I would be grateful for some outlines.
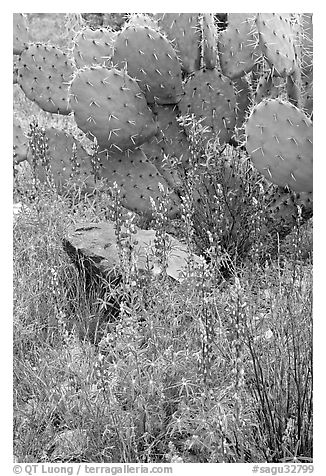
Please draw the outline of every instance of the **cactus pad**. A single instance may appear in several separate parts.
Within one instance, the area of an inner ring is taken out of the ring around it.
[[[117,36],[114,47],[114,54],[112,60],[115,66],[121,69],[125,67],[129,75],[137,80],[140,88],[144,93],[149,104],[157,103],[160,104],[174,104],[178,102],[181,96],[182,90],[181,68],[176,54],[170,43],[162,34],[155,30],[146,26],[126,26]]]
[[[70,134],[58,129],[52,127],[44,130],[44,135],[46,143],[46,150],[45,157],[42,158],[42,163],[37,163],[36,168],[36,172],[40,181],[45,181],[49,170],[53,178],[55,184],[58,191],[63,191],[66,181],[72,180],[82,188],[92,192],[95,186],[90,157],[77,139]]]
[[[232,79],[239,77],[250,72],[258,60],[260,55],[257,46],[257,42],[254,35],[255,27],[254,19],[255,15],[252,13],[230,13],[228,16],[228,25],[227,29],[220,32],[218,39],[218,49],[221,69],[224,75]]]
[[[299,42],[300,56],[300,66],[302,70],[304,76],[309,76],[312,71],[313,67],[313,28],[312,13],[304,13],[300,15],[301,26]]]
[[[214,13],[203,13],[201,19],[202,41],[202,50],[203,60],[204,66],[208,69],[214,69],[217,64],[217,54],[218,56],[217,47],[217,28],[214,21]]]
[[[113,68],[109,69],[101,66],[80,69],[76,74],[70,86],[70,103],[78,127],[88,135],[91,139],[95,136],[101,147],[121,151],[137,147],[157,133],[157,126],[154,121],[153,114],[147,105],[146,100],[136,81],[126,73]]]
[[[157,106],[154,111],[155,116],[161,132],[162,133],[164,154],[179,159],[185,167],[187,167],[189,152],[189,143],[184,130],[179,124],[177,119],[179,112],[176,106]]]
[[[236,95],[236,101],[237,105],[236,110],[236,128],[242,128],[247,117],[249,115],[250,107],[252,103],[252,91],[251,86],[246,77],[241,77],[237,78],[232,81],[235,89]]]
[[[201,36],[199,20],[199,13],[158,13],[153,16],[158,21],[158,25],[172,43],[180,59],[182,70],[188,74],[200,69],[201,47]]]
[[[293,73],[297,66],[297,56],[295,44],[295,30],[292,24],[289,16],[273,13],[258,13],[256,20],[256,24],[259,35],[259,41],[261,49],[272,70],[274,75],[283,76],[287,76]]]
[[[138,213],[143,213],[147,215],[152,215],[152,210],[150,196],[156,201],[162,196],[159,183],[163,184],[164,189],[168,189],[168,184],[155,167],[146,156],[142,150],[138,148],[132,151],[121,153],[111,153],[110,155],[104,151],[99,154],[101,161],[99,172],[100,177],[106,179],[109,186],[113,186],[115,181],[121,191],[121,197],[122,205],[129,209]],[[171,218],[178,214],[180,202],[177,196],[173,192],[170,197],[171,201],[170,208],[168,213]]]
[[[82,68],[85,66],[90,66],[94,64],[107,64],[113,53],[113,46],[115,35],[115,33],[109,29],[101,28],[94,30],[89,28],[85,28],[76,35],[74,40],[73,53],[77,68]]]
[[[180,186],[180,179],[176,170],[172,169],[168,160],[167,154],[165,152],[165,140],[163,135],[161,132],[146,143],[142,144],[141,148],[150,161],[164,178],[168,184],[173,190],[177,190]]]
[[[236,120],[236,98],[232,82],[221,74],[216,70],[202,70],[194,73],[185,84],[185,94],[178,106],[182,115],[193,114],[197,120],[203,119],[202,125],[207,126],[208,130],[206,135],[207,139],[218,139],[221,145],[229,141],[232,135]]]
[[[24,50],[19,59],[18,66],[18,83],[21,87],[29,99],[35,102],[45,111],[52,113],[69,114],[71,111],[68,105],[68,84],[72,77],[73,69],[72,62],[64,52],[57,47],[39,43],[37,44],[30,44],[26,50]]]
[[[280,187],[268,194],[269,204],[266,211],[269,219],[273,222],[273,227],[278,230],[283,229],[283,232],[291,231],[296,224],[300,215],[305,221],[313,216],[313,194],[310,192],[301,192],[301,193],[283,190],[285,189]],[[281,223],[282,227],[279,227]]]
[[[180,126],[177,120],[178,111],[176,106],[156,106],[154,112],[160,131],[159,133],[148,142],[143,144],[142,148],[149,159],[151,159],[156,167],[173,189],[178,189],[180,186],[180,178],[176,169],[170,167],[167,159],[172,158],[176,158],[182,163],[184,167],[187,167],[190,152],[187,137],[184,131]]]
[[[273,183],[283,187],[287,186],[291,189],[298,192],[310,192],[313,188],[313,129],[311,120],[301,111],[290,103],[275,99],[263,101],[253,109],[246,126],[247,143],[246,147],[257,170]]]
[[[29,39],[29,34],[28,29],[27,18],[25,14],[19,13],[14,13],[13,16],[13,54],[20,55],[27,46]]]
[[[283,78],[278,77],[274,77],[270,70],[263,73],[260,77],[256,87],[255,96],[255,100],[256,104],[260,103],[263,98],[271,98],[275,99],[275,98],[279,97],[281,91]]]
[[[28,159],[28,151],[29,149],[28,138],[25,134],[21,125],[14,119],[13,126],[13,158],[14,164],[18,164]]]

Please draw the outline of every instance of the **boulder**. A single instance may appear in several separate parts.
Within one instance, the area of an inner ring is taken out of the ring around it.
[[[114,223],[104,222],[106,223],[84,223],[73,226],[68,232],[63,242],[64,249],[78,266],[83,265],[83,269],[92,277],[104,277],[106,281],[112,284],[121,278],[121,269],[118,243]],[[133,236],[134,255],[136,260],[136,265],[139,273],[149,273],[154,276],[160,274],[162,270],[155,256],[155,247],[154,245],[156,233],[154,230],[146,230],[138,229]],[[177,282],[181,282],[182,278],[180,272],[186,267],[189,255],[186,245],[182,243],[170,235],[168,235],[169,244],[168,263],[166,271],[167,275]],[[200,263],[200,257],[193,256],[194,262]]]

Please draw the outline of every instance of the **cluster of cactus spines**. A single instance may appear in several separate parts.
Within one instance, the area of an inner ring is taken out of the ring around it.
[[[289,188],[298,192],[311,192],[313,188],[313,165],[312,122],[303,112],[290,103],[277,99],[267,99],[254,107],[246,125],[246,132],[247,138],[246,147],[255,167],[269,180],[276,185]]]
[[[86,66],[91,66],[95,64],[103,64],[108,65],[113,53],[113,46],[115,34],[112,30],[103,28],[93,30],[89,28],[84,28],[78,32],[74,39],[73,54],[77,68],[82,68]]]
[[[144,94],[140,89],[136,80],[131,78],[126,72],[113,68],[109,69],[102,66],[93,66],[78,71],[71,82],[69,104],[74,113],[75,120],[79,128],[91,138],[96,137],[98,144],[104,149],[109,149],[115,152],[134,148],[140,145],[157,133],[157,126],[154,120],[153,115],[147,104]]]
[[[92,192],[95,187],[94,174],[93,174],[89,155],[79,142],[73,135],[52,127],[43,130],[46,143],[46,157],[43,158],[43,163],[36,163],[35,169],[37,176],[40,181],[46,181],[49,172],[53,180],[58,191],[62,191],[67,181],[73,179],[74,183],[79,184],[84,191]]]
[[[162,14],[132,14],[119,33],[103,28],[93,31],[80,24],[73,49],[66,54],[58,48],[43,44],[30,43],[26,15],[14,14],[14,53],[18,54],[17,66],[14,70],[14,78],[28,97],[48,112],[66,114],[73,112],[77,126],[98,144],[103,163],[98,172],[108,177],[110,185],[115,181],[109,177],[112,172],[123,192],[126,187],[125,205],[137,211],[150,211],[150,198],[160,197],[157,182],[178,190],[180,177],[165,164],[166,158],[175,157],[189,167],[189,143],[191,139],[185,120],[182,127],[178,122],[179,115],[194,115],[206,128],[206,139],[218,140],[221,145],[231,140],[234,133],[241,137],[244,123],[247,136],[246,147],[256,167],[270,182],[307,195],[312,189],[312,46],[312,14],[253,14],[167,13]],[[49,153],[54,157],[53,172],[59,185],[79,167],[75,157],[84,157],[83,166],[87,172],[94,159],[81,150],[73,138],[48,130]],[[22,148],[16,147],[16,158],[25,157],[25,141],[18,126],[15,136],[20,137]],[[281,210],[287,215],[289,198],[282,195],[279,199]],[[257,88],[254,100],[256,104],[250,115],[251,87]],[[223,16],[225,25],[218,29],[217,19]],[[172,199],[174,210],[179,206],[177,196]],[[309,209],[303,198],[302,205]],[[151,182],[146,188],[146,179]],[[183,85],[181,71],[185,81]]]
[[[139,86],[144,93],[149,104],[175,104],[180,100],[182,89],[181,67],[177,55],[169,41],[159,32],[146,26],[127,26],[117,35],[114,46],[114,54],[112,58],[112,62],[116,67],[121,69],[125,68],[129,75],[137,80]]]
[[[29,35],[29,31],[27,22],[26,15],[22,13],[14,13],[13,16],[13,54],[17,55],[21,54],[28,44],[30,40]]]
[[[14,119],[13,124],[13,161],[15,165],[16,165],[28,159],[29,151],[29,146],[28,142],[29,142],[28,138],[20,123]]]
[[[221,69],[224,75],[232,79],[242,76],[250,72],[259,59],[259,54],[257,46],[257,42],[255,36],[255,14],[251,13],[245,13],[241,14],[233,13],[228,14],[228,25],[226,29],[219,33],[218,40],[218,50]]]
[[[158,13],[153,16],[157,21],[160,28],[164,31],[168,38],[172,43],[179,57],[182,70],[186,73],[191,73],[200,69],[201,63],[201,34],[199,20],[199,13]]]
[[[100,170],[100,174],[101,178],[106,179],[108,185],[112,188],[115,182],[121,191],[121,202],[123,206],[133,211],[147,215],[152,215],[151,198],[156,201],[163,197],[159,184],[163,186],[165,190],[169,189],[168,184],[162,176],[140,148],[137,148],[132,151],[128,151],[123,153],[117,153],[109,155],[107,151],[100,152],[99,156],[101,161]],[[174,217],[178,215],[180,206],[180,201],[175,193],[171,193],[170,198],[170,207],[168,213],[169,217]]]
[[[259,13],[256,17],[256,24],[259,36],[259,41],[260,47],[265,58],[273,71],[273,75],[283,76],[285,77],[292,74],[298,66],[298,61],[297,52],[295,44],[295,31],[290,16],[286,14],[266,13]]]
[[[218,139],[220,145],[229,141],[233,133],[236,121],[236,95],[231,80],[225,77],[217,70],[208,70],[204,69],[193,73],[184,86],[185,93],[178,106],[179,106],[182,115],[194,115],[197,120],[202,119],[202,125],[207,128],[206,139]]]
[[[73,71],[73,65],[72,61],[65,53],[55,46],[37,43],[35,44],[30,44],[22,53],[19,58],[18,65],[18,77],[17,81],[27,97],[38,104],[44,110],[51,113],[69,114],[71,110],[68,103],[68,87],[72,77]]]

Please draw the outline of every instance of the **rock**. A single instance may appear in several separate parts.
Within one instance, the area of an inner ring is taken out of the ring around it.
[[[107,223],[86,223],[75,226],[69,230],[63,242],[64,248],[74,262],[78,265],[82,265],[93,277],[98,276],[104,276],[108,282],[113,283],[121,278],[119,250],[114,224],[106,222]],[[138,229],[133,236],[134,246],[137,268],[140,273],[149,273],[153,275],[159,275],[162,271],[154,255],[154,243],[156,232],[153,230],[144,230]],[[178,282],[182,281],[180,274],[181,270],[186,267],[189,254],[185,245],[170,235],[168,235],[170,243],[168,260],[167,275],[174,280]],[[201,258],[194,256],[195,262],[199,263]]]

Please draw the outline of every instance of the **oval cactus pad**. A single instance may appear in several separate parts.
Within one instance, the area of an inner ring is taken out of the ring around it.
[[[76,65],[78,68],[82,68],[86,66],[90,66],[94,64],[107,64],[113,53],[113,46],[115,35],[115,33],[109,29],[101,28],[94,30],[89,28],[85,28],[79,32],[74,39],[73,53]]]
[[[292,104],[276,99],[268,99],[263,101],[253,109],[246,126],[247,143],[246,148],[252,159],[254,166],[269,180],[273,183],[280,186],[287,186],[291,189],[298,192],[311,192],[313,188],[313,129],[312,122],[305,114]]]
[[[88,135],[91,139],[95,136],[101,147],[120,151],[135,148],[156,134],[157,128],[153,115],[147,104],[146,100],[136,81],[127,74],[114,68],[110,69],[102,66],[95,66],[78,71],[71,84],[70,91],[70,103],[78,127]]]
[[[199,17],[199,13],[158,13],[153,16],[158,21],[158,25],[172,43],[180,59],[183,72],[190,73],[200,69],[201,47],[201,37]]]
[[[114,47],[114,54],[112,60],[113,64],[119,68],[126,68],[129,75],[137,80],[140,88],[144,93],[149,104],[157,103],[160,104],[176,104],[180,99],[182,91],[182,87],[181,68],[175,51],[170,43],[162,34],[155,30],[146,26],[126,26],[117,36]]]
[[[45,111],[52,113],[69,114],[71,111],[68,104],[68,87],[72,77],[73,71],[73,67],[72,62],[65,53],[56,47],[45,44],[38,43],[36,44],[30,44],[28,48],[23,51],[19,59],[18,66],[18,83],[21,87],[29,99],[35,102]]]
[[[231,12],[228,16],[228,25],[227,29],[220,32],[218,39],[218,47],[221,69],[224,75],[232,79],[242,76],[250,72],[258,60],[261,54],[258,49],[258,45],[254,35],[255,29],[255,14],[251,13],[235,14]]]
[[[27,45],[29,41],[29,36],[27,20],[26,15],[22,13],[14,13],[13,16],[13,54],[20,55]]]
[[[46,143],[46,153],[42,163],[38,163],[36,168],[38,179],[45,182],[47,175],[47,169],[50,171],[58,191],[62,190],[68,180],[72,180],[88,191],[92,191],[95,186],[90,157],[77,139],[67,132],[51,127],[44,130],[44,134]]]
[[[234,89],[230,80],[215,70],[203,70],[195,72],[190,78],[185,85],[185,94],[179,104],[182,115],[193,114],[197,120],[203,119],[202,125],[208,127],[207,138],[217,138],[220,144],[227,142],[231,137],[235,126],[236,118],[236,98]]]
[[[156,201],[163,196],[158,183],[161,183],[165,190],[169,188],[167,183],[164,178],[146,156],[142,150],[138,148],[132,151],[121,153],[116,153],[102,152],[99,154],[101,162],[100,169],[100,176],[107,180],[108,185],[112,187],[115,181],[121,191],[121,200],[124,207],[139,213],[152,214],[151,198]],[[179,210],[180,202],[176,194],[172,193],[170,196],[170,206],[167,214],[171,217],[175,216]]]
[[[295,31],[289,17],[285,14],[267,13],[258,13],[256,20],[256,25],[258,30],[260,46],[265,57],[273,70],[273,75],[283,76],[287,76],[293,73],[297,66],[297,57],[295,45]]]
[[[28,156],[29,148],[29,142],[28,138],[23,129],[21,125],[14,118],[13,125],[13,158],[14,164],[18,164],[23,161],[27,160]]]

